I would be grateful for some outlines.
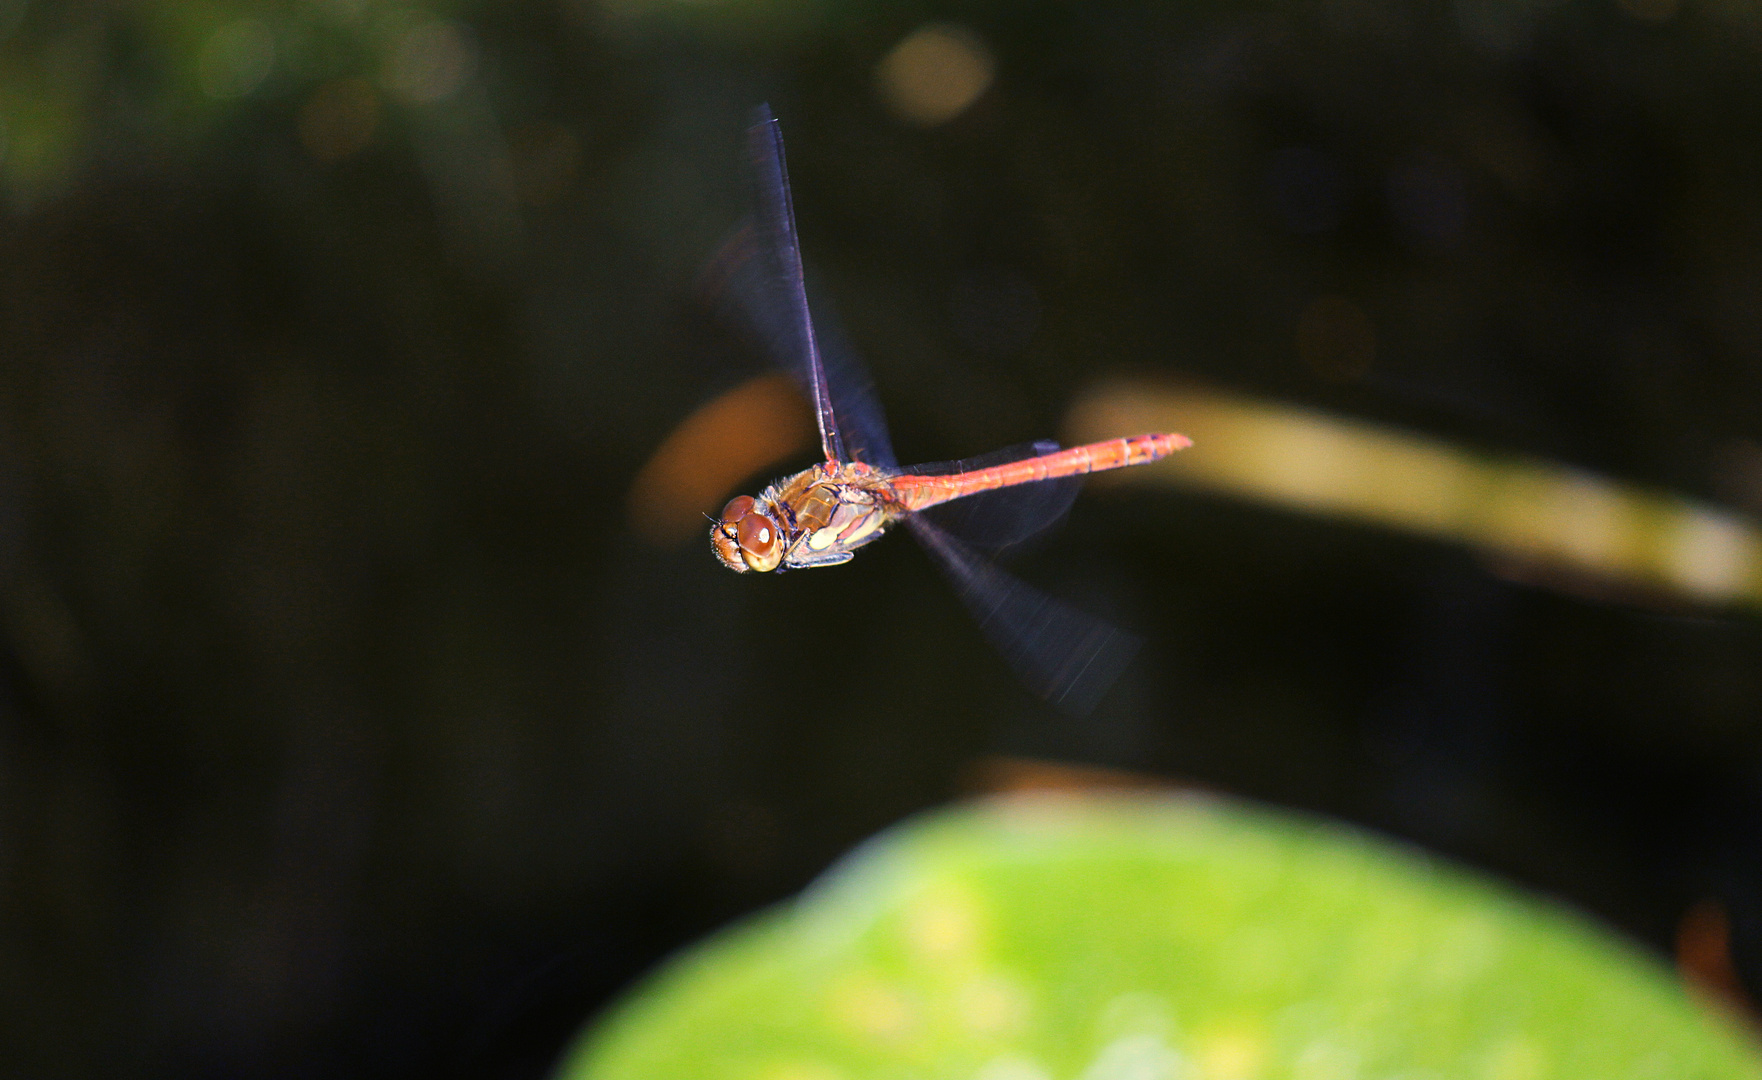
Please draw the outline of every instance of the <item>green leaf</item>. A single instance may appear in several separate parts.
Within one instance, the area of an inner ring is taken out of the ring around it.
[[[933,1080],[1354,1080],[1644,1080],[1762,1076],[1755,1049],[1734,1025],[1688,995],[1666,966],[1588,919],[1412,850],[1337,824],[1217,799],[1037,796],[963,806],[910,822],[863,847],[796,901],[758,916],[673,959],[585,1035],[559,1074],[569,1080]]]

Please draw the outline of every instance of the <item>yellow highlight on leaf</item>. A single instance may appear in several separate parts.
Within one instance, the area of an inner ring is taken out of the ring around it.
[[[898,989],[872,977],[854,976],[834,986],[830,995],[829,1006],[833,1019],[839,1028],[875,1041],[896,1042],[909,1036],[918,1026],[919,1017],[913,1003]]]
[[[969,1029],[981,1035],[998,1036],[1018,1034],[1026,1028],[1032,1009],[1028,990],[1019,982],[1001,975],[992,974],[975,978],[962,987],[956,1002],[960,1017]]]
[[[1266,1052],[1265,1040],[1250,1030],[1244,1029],[1218,1031],[1199,1039],[1196,1053],[1197,1075],[1204,1080],[1250,1080],[1259,1075]]]
[[[908,944],[927,961],[942,963],[959,960],[970,961],[976,958],[980,939],[979,915],[973,900],[957,891],[940,889],[930,891],[915,901],[906,911],[904,931]]]

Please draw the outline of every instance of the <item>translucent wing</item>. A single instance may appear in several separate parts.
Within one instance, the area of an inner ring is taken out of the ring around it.
[[[852,459],[887,469],[897,469],[897,463],[884,415],[866,368],[844,335],[838,320],[823,304],[819,325],[819,352],[824,382],[835,410],[841,439]]]
[[[993,565],[919,514],[906,517],[907,524],[943,569],[987,637],[1031,690],[1056,705],[1079,716],[1088,714],[1117,679],[1142,643],[1134,636],[1065,605]]]
[[[956,538],[979,547],[994,550],[1022,542],[1061,520],[1068,512],[1081,489],[1085,476],[1077,475],[987,491],[947,502],[921,513]],[[1054,452],[1060,448],[1056,442],[1045,440],[1022,444],[974,458],[914,465],[897,471],[902,473],[929,476],[950,475],[977,470]]]
[[[759,242],[754,261],[772,281],[780,307],[782,339],[776,342],[780,354],[805,379],[816,413],[824,453],[828,460],[846,461],[833,402],[827,386],[806,296],[804,277],[779,123],[764,104],[755,113],[754,122],[748,131],[748,150],[755,186]]]
[[[786,297],[778,296],[775,280],[760,257],[756,228],[749,223],[736,230],[706,267],[698,288],[723,317],[754,335],[761,350],[794,378],[811,402],[814,379],[791,350],[799,343],[797,319]],[[815,331],[821,383],[829,399],[840,440],[850,458],[888,469],[897,467],[883,414],[864,367],[847,344],[835,318],[822,311]]]
[[[755,213],[733,233],[707,267],[700,286],[724,315],[753,332],[771,359],[794,376],[812,404],[822,439],[822,448],[830,460],[855,459],[889,469],[896,466],[883,415],[864,366],[849,347],[836,322],[822,310],[817,329],[809,307],[780,134],[767,106],[760,106],[747,136]]]
[[[1055,440],[1037,440],[1032,442],[1015,445],[969,458],[932,462],[902,467],[896,470],[900,474],[917,475],[946,475],[977,470],[1054,452],[1061,448]]]

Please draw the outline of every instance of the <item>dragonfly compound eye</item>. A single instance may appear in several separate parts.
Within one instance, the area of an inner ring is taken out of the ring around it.
[[[720,523],[727,526],[736,525],[741,519],[754,509],[756,502],[752,496],[741,495],[730,500],[723,509],[720,515]]]
[[[745,515],[736,526],[736,532],[743,558],[751,569],[763,572],[775,569],[781,559],[783,546],[777,527],[770,518],[754,510]]]
[[[749,496],[739,496],[729,502],[712,528],[711,537],[713,551],[724,565],[738,572],[774,570],[782,560],[782,540],[772,519],[757,510],[756,500]]]

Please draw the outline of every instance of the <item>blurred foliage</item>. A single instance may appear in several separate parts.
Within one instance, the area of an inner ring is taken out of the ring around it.
[[[378,0],[155,0],[124,4],[6,0],[0,7],[0,131],[6,186],[16,208],[65,192],[94,161],[125,147],[163,157],[165,164],[200,156],[244,117],[255,115],[294,129],[318,158],[341,157],[366,145],[382,122],[397,139],[423,123],[419,114],[486,90],[514,109],[538,72],[518,68],[534,55],[533,22],[570,24],[582,33],[613,24],[646,23],[645,33],[698,21],[713,33],[758,41],[827,9],[823,5],[754,3],[705,6],[564,0],[556,6]],[[486,57],[474,24],[486,31],[492,44],[515,52]],[[338,102],[339,88],[355,100]]]
[[[936,813],[873,840],[801,897],[673,958],[588,1034],[558,1075],[576,1080],[846,1080],[883,1076],[958,1077],[982,1080],[1251,1080],[1258,1077],[1420,1076],[1448,1080],[1586,1080],[1757,1077],[1762,1067],[1751,1039],[1689,997],[1657,963],[1584,919],[1356,830],[1212,798],[1024,797]]]
[[[1359,520],[1435,536],[1477,548],[1510,575],[1577,591],[1667,603],[1762,607],[1762,531],[1749,516],[1675,496],[1619,483],[1560,463],[1487,455],[1401,431],[1288,405],[1269,404],[1193,389],[1118,384],[1099,389],[1075,404],[1066,429],[1073,444],[1118,431],[1184,427],[1201,449],[1151,469],[1129,470],[1095,479],[1099,484],[1187,484],[1344,520]]]

